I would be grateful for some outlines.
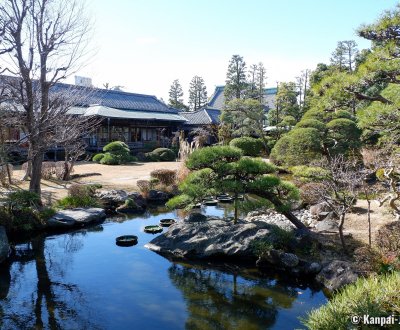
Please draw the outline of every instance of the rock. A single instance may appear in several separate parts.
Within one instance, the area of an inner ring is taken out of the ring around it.
[[[106,208],[115,208],[123,204],[128,197],[128,193],[126,191],[122,190],[103,190],[96,193],[95,196],[102,201]]]
[[[325,203],[318,203],[320,204],[312,205],[310,208],[310,214],[315,217],[318,217],[320,213],[325,212],[330,212],[331,210],[329,206]]]
[[[9,252],[9,245],[7,236],[5,228],[2,226],[0,226],[0,264],[7,259]]]
[[[207,221],[207,216],[204,215],[200,213],[195,212],[197,213],[192,213],[184,220],[187,222],[203,222]]]
[[[104,209],[98,208],[76,208],[74,209],[58,211],[53,217],[48,220],[49,227],[60,228],[60,223],[68,223],[68,226],[81,226],[89,224],[98,222],[105,219],[106,215]]]
[[[316,279],[324,285],[328,289],[331,291],[335,291],[343,286],[348,284],[353,283],[358,279],[358,275],[352,267],[350,263],[346,261],[338,260],[333,260],[324,266],[321,271],[317,276]]]
[[[147,199],[152,202],[159,202],[161,203],[167,201],[169,198],[168,194],[164,192],[156,190],[150,190],[148,194],[148,198]]]
[[[295,254],[289,253],[283,253],[280,257],[280,261],[283,266],[288,268],[292,268],[297,266],[299,263],[299,259]]]
[[[261,257],[259,259],[256,264],[258,267],[262,267],[267,268],[268,264],[276,266],[278,268],[291,268],[296,267],[299,263],[299,258],[294,254],[290,253],[286,253],[280,250],[271,249],[270,251],[269,251]]]
[[[324,220],[330,213],[331,212],[320,212],[317,216],[317,220],[320,221]]]
[[[338,226],[336,222],[332,220],[327,219],[319,222],[316,224],[315,229],[318,232],[328,231],[332,231],[336,232],[338,230]]]
[[[137,204],[133,199],[129,198],[128,197],[124,204],[116,208],[116,211],[122,213],[141,213],[145,211],[145,209],[144,207]]]
[[[132,199],[136,204],[144,209],[145,209],[147,204],[145,199],[140,193],[136,192],[131,192],[133,193],[129,193],[127,197],[128,199]]]
[[[314,275],[319,273],[321,271],[322,267],[318,262],[313,262],[308,264],[304,266],[303,267],[303,273],[308,274]]]
[[[241,221],[236,224],[226,220],[217,218],[209,218],[204,222],[179,222],[170,227],[168,231],[152,240],[151,242],[145,245],[149,249],[166,256],[170,256],[183,259],[203,259],[219,257],[241,260],[257,260],[251,243],[256,239],[264,238],[269,232],[270,227],[267,223],[258,221],[250,223]]]

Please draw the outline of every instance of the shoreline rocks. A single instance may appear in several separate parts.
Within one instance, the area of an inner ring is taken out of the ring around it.
[[[71,209],[59,211],[52,217],[47,221],[48,228],[59,229],[64,228],[79,227],[99,222],[106,218],[106,214],[104,209],[100,208],[74,208],[76,209]]]

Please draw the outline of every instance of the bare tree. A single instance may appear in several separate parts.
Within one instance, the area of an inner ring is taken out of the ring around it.
[[[327,171],[326,177],[322,180],[322,184],[318,186],[318,192],[321,202],[325,202],[339,219],[339,235],[343,249],[346,253],[346,246],[344,238],[343,229],[346,215],[357,200],[358,190],[362,183],[363,175],[357,162],[358,161],[346,159],[343,155],[333,156],[330,160],[323,160],[319,165]]]
[[[54,142],[51,137],[54,136],[54,121],[59,119],[69,111],[64,102],[60,102],[60,92],[55,97],[52,93],[58,83],[78,69],[77,65],[86,54],[87,39],[90,25],[88,20],[84,16],[84,9],[77,0],[66,1],[56,0],[5,0],[0,6],[0,31],[4,31],[0,51],[3,55],[2,59],[5,64],[3,70],[13,76],[9,78],[2,76],[2,83],[8,90],[12,98],[13,104],[21,106],[23,114],[23,124],[29,144],[29,150],[28,157],[32,167],[30,172],[32,173],[29,189],[39,194],[41,193],[41,171],[43,156],[50,143]]]

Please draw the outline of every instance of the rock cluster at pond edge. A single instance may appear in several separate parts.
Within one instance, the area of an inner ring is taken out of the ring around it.
[[[65,228],[77,226],[82,226],[102,221],[106,218],[106,214],[104,209],[98,208],[77,208],[73,209],[59,211],[52,217],[46,222],[50,228]]]

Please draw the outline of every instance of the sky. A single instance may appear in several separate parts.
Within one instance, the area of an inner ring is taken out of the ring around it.
[[[87,16],[93,20],[93,29],[89,47],[95,51],[76,74],[92,78],[94,86],[102,88],[103,84],[107,83],[111,86],[122,86],[123,91],[154,95],[168,102],[168,92],[173,80],[178,78],[183,88],[185,103],[187,99],[190,80],[196,75],[203,77],[210,97],[216,86],[225,84],[226,73],[230,58],[235,54],[241,55],[248,66],[262,61],[267,71],[267,87],[275,87],[278,82],[294,80],[302,70],[315,68],[319,62],[327,63],[339,40],[356,40],[359,49],[368,48],[371,44],[366,40],[357,37],[356,30],[360,25],[372,23],[377,20],[384,10],[393,9],[398,2],[392,0],[185,0],[88,0],[86,4]]]

